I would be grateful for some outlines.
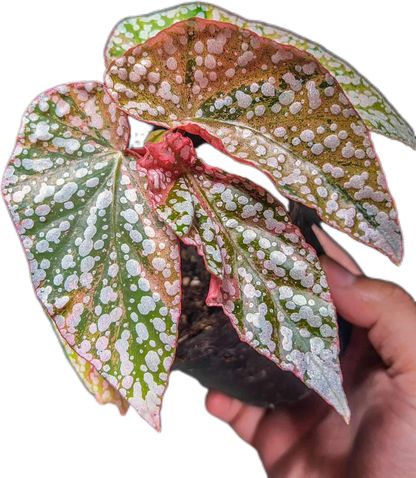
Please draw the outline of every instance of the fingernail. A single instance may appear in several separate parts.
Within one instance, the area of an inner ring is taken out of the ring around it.
[[[357,278],[357,276],[353,274],[336,262],[331,260],[330,262],[328,261],[326,265],[325,270],[330,286],[345,287],[349,286],[353,284]]]

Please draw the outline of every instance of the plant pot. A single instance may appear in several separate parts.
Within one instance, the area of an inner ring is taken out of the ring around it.
[[[291,372],[282,370],[273,362],[240,340],[228,317],[224,314],[221,307],[208,307],[205,302],[209,290],[210,274],[206,269],[203,259],[198,254],[195,247],[185,245],[181,242],[182,295],[182,314],[180,318],[178,344],[176,355],[172,370],[179,370],[195,378],[208,389],[220,391],[245,403],[266,408],[273,408],[278,404],[296,401],[312,391]],[[290,200],[290,214],[292,222],[299,227],[308,243],[313,247],[320,256],[324,251],[312,229],[313,224],[320,225],[320,219],[313,210]],[[338,316],[339,329],[342,355],[349,341],[352,326]],[[206,142],[199,136],[186,133],[184,135],[191,138],[195,148]]]

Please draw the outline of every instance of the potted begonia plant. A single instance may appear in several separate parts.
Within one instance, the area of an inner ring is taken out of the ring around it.
[[[221,307],[242,340],[278,370],[315,390],[348,420],[349,412],[343,389],[338,357],[339,343],[335,311],[317,255],[290,220],[280,195],[314,209],[327,224],[387,256],[399,266],[404,258],[403,237],[394,202],[368,129],[415,147],[414,132],[372,85],[360,83],[360,74],[340,64],[333,72],[329,53],[322,54],[319,45],[309,45],[270,25],[254,24],[215,5],[203,2],[173,7],[146,15],[128,15],[117,21],[106,41],[104,81],[88,80],[58,83],[38,93],[25,107],[2,178],[2,197],[27,259],[34,292],[79,377],[98,403],[114,405],[120,415],[133,410],[157,433],[163,433],[163,403],[175,355],[181,306],[180,244],[195,246],[211,278],[207,304]],[[239,172],[205,160],[204,149],[195,150],[194,136],[198,136],[246,172]],[[131,138],[135,122],[150,124],[153,131],[138,148]],[[275,195],[253,179],[257,172],[274,185]],[[359,82],[342,81],[347,74]]]

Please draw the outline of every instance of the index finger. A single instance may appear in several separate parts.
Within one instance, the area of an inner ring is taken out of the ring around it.
[[[401,288],[395,284],[352,274],[330,258],[323,256],[321,259],[323,267],[326,273],[332,296],[338,312],[347,320],[354,325],[368,329],[368,338],[385,364],[389,368],[392,375],[416,371],[416,349],[415,345],[416,331],[416,305],[411,296]]]

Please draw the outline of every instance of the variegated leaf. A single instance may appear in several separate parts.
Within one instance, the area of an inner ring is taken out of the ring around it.
[[[334,78],[308,53],[275,42],[229,24],[199,19],[193,19],[178,23],[142,44],[128,51],[110,65],[106,77],[108,92],[129,115],[164,127],[182,129],[202,136],[213,145],[238,160],[258,167],[269,175],[283,194],[316,209],[325,222],[348,233],[353,237],[382,251],[398,263],[402,257],[402,240],[394,203],[387,188],[385,178],[371,142],[368,130]]]
[[[145,15],[128,17],[120,21],[115,27],[108,38],[104,51],[104,56],[106,67],[115,59],[121,56],[129,49],[142,43],[153,37],[162,30],[171,26],[178,22],[191,18],[196,17],[207,19],[211,19],[214,11],[223,12],[212,5],[196,2],[176,6],[172,8],[162,10]]]
[[[375,87],[349,64],[323,47],[291,32],[264,23],[248,21],[229,12],[208,4],[197,3],[179,5],[173,8],[142,16],[127,18],[118,23],[110,36],[105,49],[106,65],[132,47],[142,43],[154,36],[162,30],[180,21],[195,17],[226,22],[251,30],[261,36],[267,37],[280,43],[293,46],[301,50],[311,53],[337,80],[342,86],[346,94],[368,127],[376,132],[401,141],[416,149],[416,140],[413,128],[404,120],[379,90]]]
[[[177,323],[180,312],[180,270],[178,240],[155,215],[144,198],[146,177],[136,169],[137,156],[131,156],[127,150],[129,131],[127,117],[116,106],[100,84],[82,83],[61,86],[45,92],[31,104],[24,116],[16,147],[3,181],[3,193],[27,254],[37,295],[62,336],[72,349],[89,363],[106,380],[155,428],[160,429],[160,408],[176,346]]]
[[[248,180],[231,176],[198,162],[186,169],[164,188],[153,188],[156,200],[156,209],[160,216],[185,243],[197,246],[213,276],[207,301],[208,305],[221,305],[236,329],[241,339],[269,358],[284,370],[290,370],[334,407],[348,422],[349,410],[343,389],[338,356],[339,350],[336,317],[325,277],[315,252],[305,241],[298,228],[291,224],[283,206],[269,194]],[[160,189],[164,189],[163,195],[158,195]]]

